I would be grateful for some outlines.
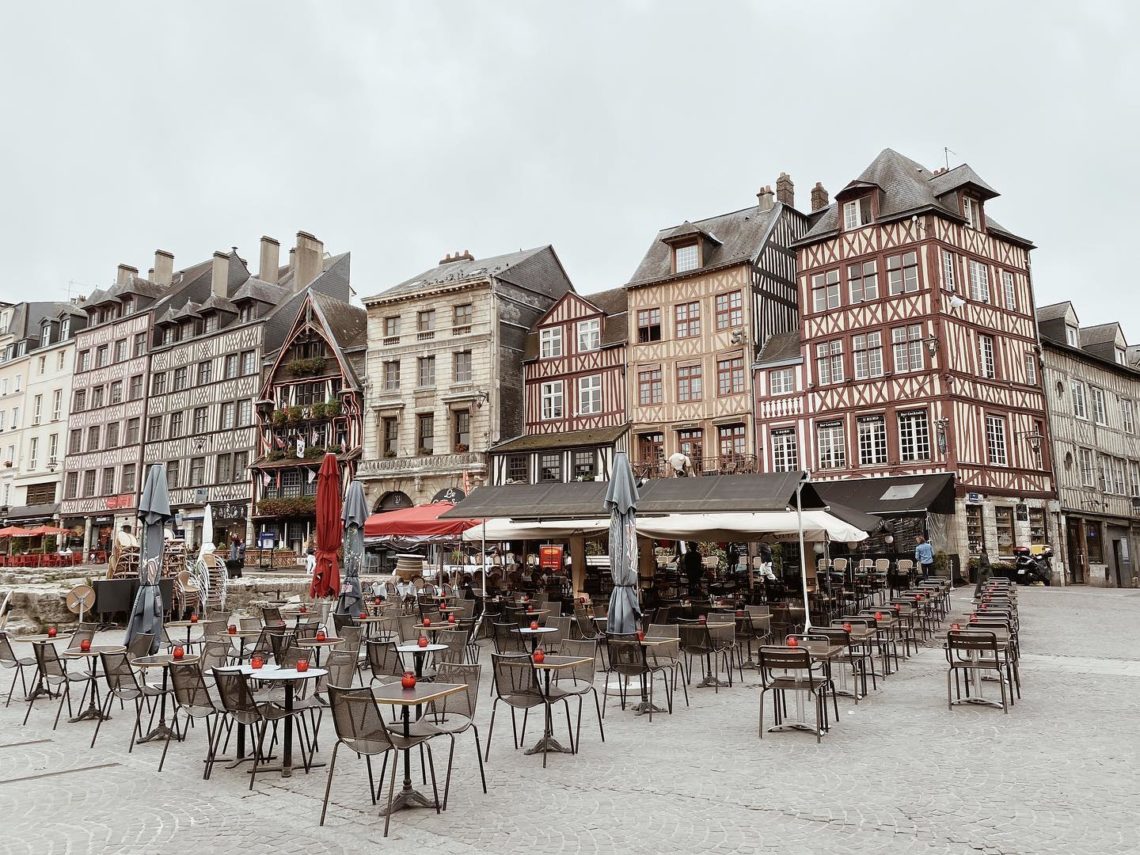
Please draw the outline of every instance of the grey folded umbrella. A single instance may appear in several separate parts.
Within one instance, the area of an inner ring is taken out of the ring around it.
[[[337,606],[336,613],[352,615],[358,614],[363,600],[359,573],[364,557],[364,525],[369,513],[362,486],[358,481],[354,480],[349,485],[342,512],[345,529],[343,548],[343,574]]]
[[[139,504],[138,514],[143,528],[139,564],[140,587],[136,596],[131,613],[124,645],[129,646],[136,635],[150,633],[153,637],[151,654],[157,653],[160,646],[163,621],[163,606],[159,584],[162,574],[165,523],[172,518],[165,466],[160,463],[150,466]]]
[[[607,627],[610,632],[630,634],[637,631],[637,619],[641,616],[637,588],[638,549],[636,530],[636,509],[639,496],[635,479],[626,452],[619,451],[615,454],[613,470],[604,501],[604,508],[610,512],[609,545],[610,568],[614,586],[609,605]]]

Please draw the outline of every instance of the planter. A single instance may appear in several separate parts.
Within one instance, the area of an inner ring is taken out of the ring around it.
[[[324,373],[326,365],[326,360],[322,357],[315,357],[311,358],[301,358],[290,360],[285,366],[287,371],[294,377],[299,377],[316,376]]]
[[[287,421],[287,412],[283,409],[278,409],[273,412],[271,420],[274,427],[283,427]]]
[[[335,400],[325,401],[324,408],[325,417],[332,418],[340,416],[342,412],[342,407],[340,401]]]
[[[303,417],[303,411],[301,407],[297,406],[291,406],[286,409],[286,420],[289,425],[295,425],[301,422]]]
[[[295,497],[294,498],[264,499],[257,503],[257,515],[282,517],[301,516],[309,516],[315,514],[315,497]]]

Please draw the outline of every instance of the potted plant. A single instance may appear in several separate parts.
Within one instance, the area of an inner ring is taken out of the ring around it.
[[[301,406],[291,406],[287,408],[287,424],[294,425],[302,421],[303,413]]]
[[[317,420],[325,418],[326,414],[326,408],[325,404],[317,402],[311,406],[311,418]]]
[[[330,400],[325,402],[324,409],[326,417],[331,418],[341,416],[342,408],[340,400]]]
[[[461,443],[457,443],[454,448],[455,453],[464,453],[468,452],[469,448],[467,444]]]
[[[285,409],[277,409],[273,411],[271,420],[274,427],[284,427],[287,421],[287,413]]]

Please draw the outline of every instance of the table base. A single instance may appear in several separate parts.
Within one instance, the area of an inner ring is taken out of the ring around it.
[[[291,777],[294,771],[299,768],[302,771],[306,771],[303,764],[299,767],[293,766],[285,767],[281,765],[269,766],[262,765],[256,769],[256,773],[260,774],[268,772],[280,772],[282,777]],[[313,762],[309,764],[308,771],[317,768],[325,767],[327,763],[321,762]],[[242,762],[252,758],[245,758],[232,765]],[[252,775],[254,771],[252,768],[246,772]]]
[[[642,715],[648,713],[667,713],[669,709],[659,707],[645,699],[631,707],[635,715]]]
[[[532,755],[540,753],[563,753],[572,754],[574,750],[562,746],[553,736],[543,736],[532,748],[525,751],[524,754],[528,755]]]
[[[78,715],[68,720],[69,722],[74,723],[86,720],[100,720],[104,721],[112,719],[109,714],[104,715],[96,706],[90,705]]]
[[[999,709],[1003,708],[1002,703],[997,700],[976,696],[962,698],[951,701],[952,705],[974,705],[995,707]]]
[[[437,808],[435,799],[430,799],[406,784],[404,788],[394,796],[390,810],[386,804],[380,809],[380,816],[387,816],[400,810],[414,808]]]
[[[779,732],[792,730],[815,733],[816,729],[815,725],[804,722],[791,722],[772,726],[768,728],[766,732]],[[826,732],[827,728],[820,727],[821,730]]]
[[[136,744],[143,744],[155,741],[169,739],[180,741],[178,734],[172,727],[163,722],[151,730],[147,735],[139,737],[136,741]]]
[[[696,688],[718,687],[729,687],[729,683],[718,678],[710,673],[711,674],[706,674],[703,680],[697,684]]]
[[[47,696],[46,697],[54,699],[59,697],[59,692],[52,692],[46,685],[37,685],[33,690],[24,700],[27,702],[32,702],[41,697]]]

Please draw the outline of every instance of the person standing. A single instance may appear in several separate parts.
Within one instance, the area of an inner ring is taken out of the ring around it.
[[[923,535],[916,536],[915,560],[921,572],[922,580],[928,579],[932,572],[934,561],[934,556],[932,547]]]
[[[685,553],[682,559],[682,566],[688,580],[690,597],[699,597],[701,593],[701,581],[704,571],[702,560],[696,542],[689,542]]]
[[[973,596],[977,600],[980,596],[984,586],[992,577],[992,567],[984,544],[978,557],[977,578]]]
[[[306,568],[306,574],[310,576],[314,574],[316,566],[315,548],[309,547],[306,554],[305,564]]]

